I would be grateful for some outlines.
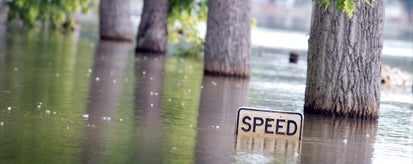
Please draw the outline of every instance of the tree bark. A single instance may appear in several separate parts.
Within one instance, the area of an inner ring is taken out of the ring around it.
[[[128,41],[133,41],[134,36],[132,28],[132,24],[130,20],[130,0],[101,0],[100,2],[99,17],[100,23],[99,27],[101,39],[113,40]]]
[[[379,117],[381,60],[383,41],[384,0],[373,1],[372,6],[360,1],[356,1],[356,11],[350,20],[344,12],[337,12],[334,10],[335,0],[331,0],[331,6],[327,9],[318,5],[317,1],[313,1],[313,11],[312,15],[310,37],[308,43],[308,65],[305,97],[304,112],[309,113],[324,114],[332,116],[354,117],[361,118],[375,119]]]
[[[137,43],[136,52],[142,52],[165,53],[167,50],[167,20],[168,4],[168,0],[145,0],[144,3],[143,11],[140,24],[138,28]]]
[[[224,0],[226,1],[218,0],[210,0],[208,3],[208,18],[205,48],[204,67],[205,74],[244,77],[249,77],[250,73],[250,55],[251,51],[250,46],[250,40],[251,13],[250,15],[251,7],[251,0]]]

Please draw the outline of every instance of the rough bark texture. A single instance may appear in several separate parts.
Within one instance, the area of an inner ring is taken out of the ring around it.
[[[304,112],[339,116],[375,119],[379,116],[381,59],[383,43],[384,0],[376,0],[371,7],[368,4],[357,1],[356,11],[352,19],[342,12],[336,12],[334,9],[335,0],[332,0],[331,7],[325,11],[324,6],[320,6],[314,0],[308,51],[308,65],[305,98]]]
[[[206,40],[205,46],[204,69],[206,74],[244,77],[249,77],[250,73],[250,42],[251,38],[250,36],[251,0],[210,0],[208,3],[208,16]]]
[[[136,52],[142,52],[165,53],[167,50],[167,20],[168,4],[168,0],[145,0],[144,3],[143,11],[140,24],[138,28],[137,43]]]
[[[116,40],[128,41],[132,41],[134,37],[133,29],[132,28],[132,24],[130,20],[130,0],[101,0],[100,3],[99,17],[100,23],[99,29],[100,31],[100,35],[101,39]]]

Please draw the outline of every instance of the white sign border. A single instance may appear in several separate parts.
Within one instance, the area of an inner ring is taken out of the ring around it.
[[[303,132],[303,126],[304,118],[303,114],[299,113],[300,112],[284,111],[268,109],[261,109],[249,107],[240,107],[237,111],[237,118],[235,131],[235,135],[238,136],[239,125],[239,121],[240,113],[242,110],[247,110],[261,112],[281,113],[288,114],[294,114],[299,115],[301,119],[300,126],[300,132],[298,141],[300,141],[302,140]]]

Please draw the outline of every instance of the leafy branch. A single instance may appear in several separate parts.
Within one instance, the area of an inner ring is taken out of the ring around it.
[[[363,3],[367,3],[370,6],[372,6],[372,2],[377,1],[375,0],[336,0],[334,6],[335,10],[338,11],[342,10],[342,11],[346,13],[349,18],[352,18],[354,13],[356,12],[356,2],[359,1],[363,1]],[[324,6],[324,9],[327,10],[331,5],[331,1],[335,1],[333,0],[317,0],[319,6]]]

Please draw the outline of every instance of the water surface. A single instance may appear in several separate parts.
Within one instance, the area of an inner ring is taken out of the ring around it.
[[[236,110],[241,106],[250,106],[259,108],[303,112],[306,71],[306,59],[301,57],[298,64],[289,64],[286,52],[281,51],[265,52],[252,58],[252,76],[250,80],[243,79],[202,76],[202,61],[196,59],[148,54],[133,54],[133,43],[120,43],[108,41],[97,41],[94,33],[82,31],[78,34],[64,34],[57,32],[46,32],[33,30],[25,31],[10,29],[0,39],[0,163],[254,163],[412,163],[413,145],[412,118],[413,98],[411,92],[407,92],[383,90],[379,121],[375,122],[325,118],[306,115],[304,121],[304,133],[302,142],[264,138],[238,137],[234,136]],[[391,65],[401,65],[403,69],[408,70],[413,58],[387,57],[383,60]]]

